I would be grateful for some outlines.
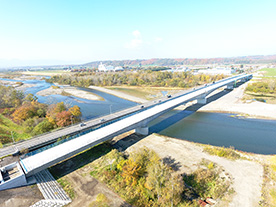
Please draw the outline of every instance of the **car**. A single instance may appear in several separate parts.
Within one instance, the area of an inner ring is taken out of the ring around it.
[[[142,106],[141,104],[140,108],[144,108],[143,104]]]
[[[104,122],[105,120],[106,119],[101,119],[100,122]]]
[[[79,126],[82,127],[87,125],[84,123],[80,123]]]
[[[171,98],[171,95],[167,95],[167,98]]]
[[[213,84],[215,84],[215,81],[213,81]]]
[[[161,103],[161,100],[160,100],[157,102]]]

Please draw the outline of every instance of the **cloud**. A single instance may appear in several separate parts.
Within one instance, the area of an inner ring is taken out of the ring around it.
[[[141,46],[143,43],[142,37],[140,31],[136,30],[132,32],[133,38],[131,41],[125,44],[125,47],[129,49],[137,49],[141,48]]]
[[[154,40],[155,42],[159,42],[163,41],[163,38],[159,37],[155,37]]]

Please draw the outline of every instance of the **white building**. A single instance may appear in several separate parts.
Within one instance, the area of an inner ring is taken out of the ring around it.
[[[100,63],[99,67],[98,65],[98,70],[102,72],[106,72],[110,71],[114,72],[123,71],[124,69],[120,66],[118,66],[114,68],[114,67],[110,65],[106,66],[105,64]]]
[[[100,63],[99,67],[98,65],[98,70],[102,72],[113,71],[114,71],[114,67],[110,65],[106,66],[105,64]]]

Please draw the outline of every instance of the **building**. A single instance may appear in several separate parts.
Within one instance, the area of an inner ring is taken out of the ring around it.
[[[230,75],[236,72],[235,69],[229,68],[211,68],[213,69],[209,69],[199,70],[198,73],[202,73],[206,74],[215,75],[219,74]]]
[[[106,66],[105,64],[100,63],[99,67],[98,65],[98,70],[102,72],[114,71],[114,67],[110,65]]]

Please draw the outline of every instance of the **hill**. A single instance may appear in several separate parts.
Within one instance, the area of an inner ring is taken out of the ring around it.
[[[101,62],[104,64],[116,66],[148,66],[152,65],[159,66],[164,66],[185,65],[195,65],[216,64],[249,64],[270,63],[276,63],[276,55],[268,55],[266,56],[262,55],[258,55],[256,56],[243,56],[239,57],[219,58],[198,58],[200,59],[194,58],[176,58],[172,59],[168,58],[156,58],[148,59],[126,60],[119,60],[97,61],[91,62],[84,64],[82,66],[97,67]]]

